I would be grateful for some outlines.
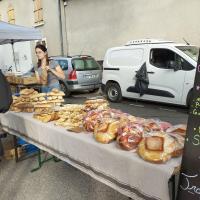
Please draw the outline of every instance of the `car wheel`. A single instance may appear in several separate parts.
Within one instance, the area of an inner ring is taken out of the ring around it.
[[[65,97],[66,97],[70,96],[70,92],[71,93],[65,85],[64,83],[60,83],[61,90],[65,93]]]
[[[112,102],[120,102],[122,99],[121,89],[119,85],[116,83],[108,83],[106,86],[106,95],[108,99]]]

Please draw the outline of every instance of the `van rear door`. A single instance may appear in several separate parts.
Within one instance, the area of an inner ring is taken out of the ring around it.
[[[140,68],[144,62],[144,57],[145,51],[141,46],[140,48],[139,44],[137,48],[128,47],[122,48],[117,49],[117,48],[108,53],[107,57],[105,58],[107,59],[104,63],[104,75],[103,79],[117,82],[120,85],[123,98],[124,97],[135,98],[139,98],[139,94],[134,92],[135,91],[129,91],[130,88],[135,86],[136,81],[136,77],[135,76],[137,72]]]

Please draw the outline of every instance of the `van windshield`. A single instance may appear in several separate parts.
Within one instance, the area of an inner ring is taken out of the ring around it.
[[[93,58],[89,57],[84,57],[82,58],[76,58],[72,60],[72,65],[75,70],[76,68],[76,71],[80,71],[95,70],[100,70],[100,66]]]
[[[199,48],[195,46],[176,46],[176,48],[177,48],[187,55],[195,61],[197,62],[199,53]]]

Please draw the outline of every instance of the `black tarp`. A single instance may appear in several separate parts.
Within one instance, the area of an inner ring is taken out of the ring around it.
[[[9,110],[10,106],[12,103],[12,95],[11,91],[10,86],[5,77],[1,71],[0,69],[0,113],[4,113]]]
[[[143,96],[148,89],[149,84],[149,80],[147,70],[146,64],[145,62],[137,72],[136,75],[136,80],[135,87],[136,91],[141,95],[139,96]]]

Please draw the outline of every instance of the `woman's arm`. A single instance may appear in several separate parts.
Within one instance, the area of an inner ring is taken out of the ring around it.
[[[61,67],[59,66],[61,65],[58,65],[54,68],[56,69],[53,69],[49,68],[48,70],[50,71],[59,78],[61,79],[65,79],[65,74]]]
[[[47,75],[47,70],[43,69],[41,75],[41,77],[38,72],[39,71],[35,71],[35,74],[38,84],[43,84],[44,86],[47,82],[47,78],[48,74]]]
[[[38,71],[35,71],[35,74],[38,84],[42,83],[41,82],[40,77]]]

